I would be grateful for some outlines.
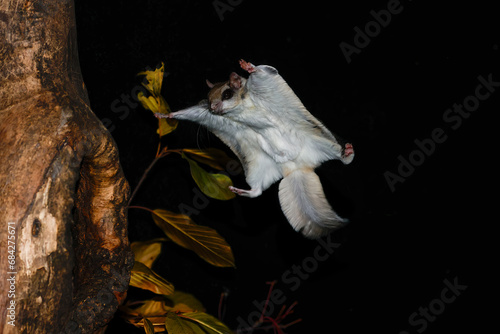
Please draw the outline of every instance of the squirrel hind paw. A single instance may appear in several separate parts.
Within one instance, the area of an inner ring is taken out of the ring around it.
[[[254,65],[248,62],[247,62],[242,59],[240,59],[239,63],[241,68],[251,74],[252,73],[256,71],[256,69]]]
[[[352,162],[355,154],[354,155],[354,150],[352,144],[348,143],[346,145],[345,143],[345,148],[343,150],[342,157],[341,155],[340,159],[344,164],[348,164]]]
[[[348,157],[349,155],[354,154],[354,152],[353,145],[349,143],[346,143],[345,146],[344,153],[344,157]]]
[[[229,190],[236,194],[240,195],[241,196],[248,197],[252,198],[257,197],[262,193],[262,190],[258,188],[254,189],[247,190],[241,189],[232,186],[228,186]]]

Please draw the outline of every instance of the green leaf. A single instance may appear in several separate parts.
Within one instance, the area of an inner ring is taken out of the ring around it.
[[[193,251],[204,260],[213,265],[221,267],[234,267],[234,257],[231,249],[229,245],[215,230],[205,226],[201,226],[194,223],[189,216],[160,209],[155,209],[152,216],[155,222],[171,240],[183,247]]]
[[[144,318],[144,325],[145,333],[148,334],[153,334],[155,333],[153,324],[146,318]]]
[[[142,263],[137,261],[136,260],[134,266],[132,270],[130,284],[132,286],[151,291],[157,294],[170,295],[174,290],[174,286],[169,282]]]
[[[182,157],[187,160],[190,166],[191,174],[194,180],[202,192],[208,196],[216,199],[223,200],[228,200],[234,198],[235,194],[229,190],[229,186],[233,186],[231,179],[226,175],[222,174],[218,174],[208,173],[203,169],[194,161],[186,157],[186,156],[183,152]]]
[[[202,312],[194,312],[190,313],[183,313],[178,316],[183,318],[188,319],[196,323],[204,329],[207,333],[212,334],[231,334],[231,331],[226,325],[216,318],[206,313]]]
[[[206,334],[202,329],[195,324],[191,322],[185,320],[177,315],[173,312],[169,312],[166,317],[165,322],[165,326],[168,332],[168,333],[183,334]]]
[[[229,157],[224,151],[214,148],[202,149],[204,150],[196,149],[182,149],[182,153],[183,152],[187,154],[194,159],[213,168],[218,170],[222,170],[230,168],[232,170],[236,170],[241,168],[238,161]]]

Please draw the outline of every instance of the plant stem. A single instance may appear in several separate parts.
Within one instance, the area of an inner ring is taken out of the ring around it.
[[[140,209],[148,211],[152,213],[154,213],[154,211],[148,208],[140,206],[131,206],[127,207],[130,209],[131,208]]]
[[[225,310],[224,303],[227,296],[227,292],[222,292],[220,296],[219,304],[218,309],[218,319],[222,321],[224,316]]]
[[[176,149],[168,150],[166,146],[161,152],[160,149],[161,144],[159,144],[156,156],[155,158],[145,171],[142,176],[140,180],[133,191],[128,202],[128,207],[130,207],[130,204],[135,195],[140,187],[144,181],[149,172],[159,159],[171,153],[175,153],[182,154],[182,149]]]
[[[159,154],[161,155],[157,155],[155,158],[145,171],[142,176],[140,180],[132,193],[128,202],[128,206],[130,207],[130,204],[138,190],[144,181],[147,175],[152,168],[160,158],[164,156],[165,155]]]
[[[157,150],[156,157],[158,157],[160,153],[161,143],[161,139],[160,137],[160,141],[159,141]]]

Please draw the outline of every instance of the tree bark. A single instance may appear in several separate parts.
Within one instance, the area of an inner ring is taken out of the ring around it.
[[[133,261],[127,237],[126,205],[129,195],[129,187],[119,163],[117,147],[109,133],[90,109],[87,93],[81,77],[77,53],[74,7],[72,0],[0,0],[0,274],[0,333],[101,333],[125,297]]]

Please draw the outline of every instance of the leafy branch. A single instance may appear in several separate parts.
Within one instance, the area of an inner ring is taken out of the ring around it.
[[[178,124],[176,120],[168,119],[158,119],[158,129],[159,141],[156,156],[144,172],[131,195],[128,208],[145,210],[151,213],[153,222],[164,232],[166,237],[143,242],[135,242],[131,244],[136,258],[130,281],[131,286],[151,291],[157,295],[153,299],[138,301],[129,301],[120,308],[126,321],[138,327],[143,327],[146,333],[163,332],[193,334],[224,334],[232,332],[221,321],[205,312],[205,308],[194,296],[176,290],[173,284],[156,273],[152,268],[154,262],[161,252],[161,244],[166,241],[171,241],[182,247],[190,250],[212,265],[220,267],[235,267],[234,257],[230,246],[214,229],[196,224],[189,216],[162,209],[151,209],[146,207],[130,205],[136,194],[152,169],[159,160],[173,153],[179,154],[188,163],[193,179],[203,193],[209,197],[221,200],[227,200],[236,196],[227,188],[233,184],[229,176],[219,173],[209,173],[199,166],[197,161],[218,170],[223,170],[231,159],[222,151],[213,148],[205,150],[187,148],[171,149],[162,146],[161,138],[175,130]],[[139,100],[144,108],[154,113],[170,113],[171,111],[166,101],[160,94],[164,72],[163,62],[161,67],[153,71],[146,71],[138,74],[146,76],[146,81],[143,85],[151,95],[146,97],[142,91],[138,95]]]

